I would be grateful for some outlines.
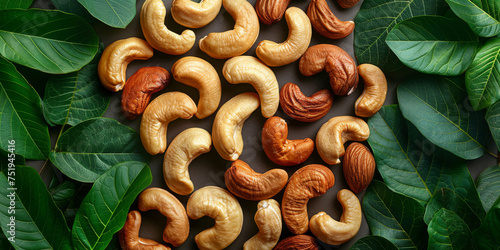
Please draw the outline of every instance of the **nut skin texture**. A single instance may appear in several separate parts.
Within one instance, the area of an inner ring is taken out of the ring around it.
[[[106,47],[100,59],[98,66],[98,74],[101,82],[104,87],[114,92],[117,92],[123,89],[126,83],[126,71],[129,63],[134,60],[147,60],[153,56],[153,48],[145,41],[139,38],[133,37],[125,39],[118,40]]]
[[[225,59],[243,54],[251,48],[255,42],[259,34],[260,29],[258,17],[252,5],[245,0],[223,0],[223,5],[227,12],[232,16],[235,21],[235,25],[233,30],[217,33],[211,33],[199,40],[199,45],[200,49],[212,57],[218,59]]]
[[[206,130],[199,128],[189,128],[180,133],[173,139],[168,148],[164,157],[163,166],[163,173],[164,179],[168,187],[174,192],[181,195],[188,195],[194,191],[194,186],[189,176],[188,167],[191,162],[201,154],[209,152],[211,148],[211,135]]]
[[[224,176],[227,189],[234,195],[244,199],[256,201],[268,199],[279,193],[286,185],[288,178],[287,172],[281,169],[272,169],[263,174],[257,173],[246,163],[240,160],[236,160],[232,164],[230,168],[226,171]]]
[[[204,216],[209,216],[215,220],[215,226],[201,232],[195,236],[195,241],[199,249],[223,249],[230,245],[238,236],[241,231],[243,223],[243,213],[240,205],[234,196],[226,190],[215,186],[206,186],[194,192],[189,199],[187,203],[187,213],[189,217],[194,220],[198,219]]]
[[[359,1],[360,0],[337,0],[338,4],[343,8],[350,8],[356,5]]]
[[[284,193],[282,203],[282,207],[283,219],[289,230],[294,234],[303,234],[307,232],[309,228],[309,223],[307,209],[307,204],[309,199],[322,195],[334,185],[335,179],[331,170],[323,165],[316,164],[312,164],[301,168],[294,173],[290,178]]]
[[[328,164],[332,165],[341,163],[339,158],[345,154],[344,143],[348,141],[363,141],[369,138],[370,132],[369,128],[366,122],[360,118],[349,116],[338,116],[331,119],[324,124],[322,126],[319,130],[316,137],[316,147],[321,158]]]
[[[187,95],[180,92],[167,92],[154,99],[147,107],[142,116],[140,127],[140,135],[143,145],[147,152],[153,155],[165,152],[167,145],[167,137],[166,139],[168,123],[178,118],[189,119],[195,114],[197,110],[196,105],[192,99]]]
[[[326,1],[327,0],[312,0],[308,7],[307,14],[311,21],[312,25],[317,32],[326,37],[332,39],[340,39],[348,36],[354,30],[355,24],[353,21],[342,21],[337,18],[330,9]]]
[[[208,24],[216,17],[220,10],[222,4],[222,0],[204,0],[198,3],[191,0],[173,0],[171,7],[171,13],[174,20],[181,25],[190,28],[199,28],[204,26]]]
[[[174,79],[177,81],[198,89],[200,95],[198,103],[198,109],[195,115],[198,119],[203,119],[213,114],[219,105],[221,97],[221,84],[219,76],[214,67],[208,62],[200,58],[189,56],[180,59],[173,65],[171,70]]]
[[[288,135],[288,127],[286,121],[279,117],[275,116],[268,119],[263,126],[262,135],[262,146],[264,151],[270,160],[279,165],[284,166],[293,166],[302,163],[308,159],[314,150],[314,142],[311,138],[291,140],[287,139]]]
[[[272,250],[274,246],[278,243],[282,230],[282,222],[280,209],[280,205],[276,200],[272,199],[266,199],[268,200],[263,200],[258,203],[258,209],[254,217],[254,219],[260,231],[254,236],[245,242],[243,246],[243,250]]]
[[[190,30],[185,30],[179,35],[169,30],[165,25],[166,8],[165,7],[162,0],[146,0],[142,6],[140,14],[141,27],[145,38],[152,47],[164,53],[174,55],[180,55],[185,53],[191,49],[195,42],[195,33]]]
[[[360,75],[364,82],[364,90],[360,96],[356,101],[355,106],[355,112],[357,116],[364,117],[371,117],[381,109],[385,101],[387,92],[387,81],[385,76],[381,69],[374,65],[370,64],[362,64],[358,66],[358,71]]]
[[[319,248],[318,244],[315,238],[308,235],[295,235],[286,238],[279,242],[277,246],[273,249],[276,250],[318,250]]]
[[[128,119],[133,120],[135,119],[143,113],[149,103],[151,95],[164,89],[170,83],[170,75],[168,71],[161,67],[142,67],[128,79],[123,90],[121,102],[122,113],[126,115]]]
[[[273,67],[281,66],[289,64],[299,59],[305,52],[309,46],[311,40],[312,34],[311,22],[305,13],[300,9],[296,7],[291,7],[285,11],[285,15],[289,31],[287,39],[282,43],[277,43],[272,41],[266,40],[260,42],[256,49],[256,54],[266,65]]]
[[[291,0],[257,0],[255,7],[258,16],[261,22],[265,24],[270,25],[276,23],[281,20]]]
[[[185,209],[181,202],[174,196],[166,190],[159,188],[149,188],[144,190],[138,198],[138,208],[142,211],[157,210],[167,218],[167,224],[163,233],[163,240],[168,243],[172,244],[173,246],[177,247],[184,243],[188,237],[190,228],[189,224],[189,220]]]
[[[139,231],[141,224],[142,219],[140,212],[136,211],[130,211],[127,216],[127,218],[123,227],[119,232],[119,237],[120,245],[123,250],[170,250],[170,248],[159,243],[153,240],[148,239],[139,237]]]
[[[343,96],[351,94],[357,86],[358,82],[358,73],[356,65],[351,56],[338,46],[327,44],[321,44],[310,47],[301,58],[299,64],[299,69],[302,74],[306,76],[310,76],[318,73],[324,70],[329,74],[330,82],[334,94]]]
[[[361,225],[362,218],[361,207],[360,203],[356,195],[347,189],[343,189],[337,193],[337,197],[343,208],[343,212],[339,221],[334,220],[324,212],[320,212],[312,217],[310,221],[310,228],[312,233],[320,240],[331,245],[339,245],[344,243],[353,238],[358,232]]]
[[[343,162],[343,172],[347,183],[353,192],[358,193],[368,187],[373,178],[376,166],[375,160],[372,154],[368,148],[364,145],[360,143],[354,142],[347,147]]]
[[[319,120],[328,113],[332,106],[333,102],[333,94],[328,90],[321,90],[308,97],[302,93],[298,85],[291,83],[287,83],[280,89],[280,106],[287,115],[296,120],[303,122],[313,122]]]

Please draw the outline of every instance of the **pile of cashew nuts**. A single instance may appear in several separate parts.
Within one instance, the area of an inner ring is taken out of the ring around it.
[[[181,58],[173,65],[170,72],[160,67],[143,67],[126,80],[127,65],[134,60],[146,60],[152,57],[154,50],[173,55],[182,55],[194,46],[196,35],[192,30],[185,30],[180,34],[170,31],[165,24],[166,8],[161,0],[145,0],[140,13],[141,27],[146,40],[134,37],[117,41],[109,45],[103,53],[98,66],[99,77],[104,87],[115,92],[122,90],[122,111],[130,119],[141,117],[140,135],[144,148],[152,155],[164,153],[163,170],[165,183],[171,191],[179,195],[190,195],[186,208],[171,192],[158,188],[148,188],[138,197],[138,207],[140,211],[157,210],[167,218],[167,224],[163,233],[163,240],[175,247],[181,245],[189,236],[189,220],[209,216],[215,220],[214,226],[197,234],[194,240],[200,249],[224,249],[239,236],[243,223],[243,211],[236,197],[259,202],[254,219],[260,231],[243,245],[243,249],[268,249],[307,246],[317,250],[317,244],[304,235],[309,231],[318,239],[328,244],[339,245],[353,238],[360,228],[362,216],[360,202],[352,191],[344,188],[336,195],[344,210],[339,222],[322,211],[308,219],[307,204],[309,199],[325,194],[334,185],[335,177],[329,168],[320,164],[310,164],[299,169],[289,177],[285,170],[278,168],[260,174],[239,158],[244,149],[242,131],[246,119],[260,107],[262,116],[268,119],[262,128],[262,147],[268,159],[281,166],[296,166],[306,161],[316,148],[321,158],[328,165],[339,164],[346,151],[343,145],[348,141],[365,141],[371,132],[365,120],[352,116],[336,116],[324,123],[317,133],[315,141],[309,138],[289,140],[286,120],[274,115],[280,106],[288,116],[301,122],[314,122],[326,115],[331,108],[334,95],[347,96],[357,87],[359,78],[363,79],[364,89],[354,106],[356,116],[371,117],[384,105],[388,84],[383,72],[374,65],[365,64],[357,66],[348,53],[336,45],[322,44],[309,47],[313,28],[326,37],[333,39],[345,38],[354,29],[354,22],[344,22],[337,19],[324,0],[312,0],[306,13],[297,7],[287,7],[291,0],[258,0],[255,7],[245,0],[204,0],[199,3],[189,0],[173,0],[170,11],[175,22],[189,28],[200,28],[211,22],[223,7],[235,20],[234,29],[209,35],[199,40],[199,48],[214,59],[226,59],[222,71],[225,80],[231,84],[250,83],[256,91],[238,94],[219,107],[222,91],[220,78],[215,68],[207,61],[191,56]],[[212,144],[222,158],[233,163],[224,176],[227,189],[209,185],[196,190],[187,168],[195,158],[211,150]],[[287,83],[281,89],[272,68],[289,64],[298,60],[301,74],[310,76],[326,70],[332,90],[322,90],[308,97],[301,92],[298,85]],[[142,214],[138,211],[131,211],[120,234],[120,244],[125,249],[171,249],[161,243],[138,237]],[[374,162],[369,148],[361,155],[370,159],[357,159],[355,155],[344,157],[344,172],[349,172],[349,183],[364,180],[353,189],[356,193],[367,187],[373,176],[374,166],[365,166],[363,162]],[[281,43],[265,40],[259,43],[255,52],[258,58],[244,55],[258,39],[260,23],[273,24],[284,16],[288,25],[288,38]],[[215,114],[211,133],[201,128],[189,128],[180,133],[168,144],[166,135],[169,122],[177,119],[206,118]],[[152,95],[164,89],[172,79],[199,90],[199,101],[195,101],[185,93],[173,91],[164,93],[150,101]],[[288,238],[278,244],[283,222],[293,234],[305,236]],[[354,6],[358,1],[339,0],[340,5],[345,8]],[[284,189],[281,205],[273,197]]]

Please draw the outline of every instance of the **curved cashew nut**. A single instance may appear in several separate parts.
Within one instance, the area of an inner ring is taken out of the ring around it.
[[[167,138],[166,138],[168,123],[178,118],[189,119],[195,114],[197,110],[196,105],[192,99],[186,94],[179,92],[167,92],[154,99],[147,107],[142,116],[140,127],[140,134],[141,140],[147,152],[153,155],[165,152],[167,145]]]
[[[312,24],[315,30],[319,33],[328,38],[333,39],[340,39],[348,36],[354,30],[355,24],[353,21],[342,21],[337,18],[331,10],[327,4],[326,0],[311,0],[307,12],[308,17],[312,20]]]
[[[243,248],[245,250],[272,250],[274,246],[278,243],[281,234],[282,228],[282,222],[281,218],[280,205],[276,200],[272,199],[262,200],[258,203],[258,209],[254,217],[254,219],[260,231],[254,236],[245,242]]]
[[[215,221],[215,226],[201,232],[195,236],[195,241],[199,249],[223,249],[230,245],[239,235],[241,231],[243,223],[243,213],[240,205],[236,199],[227,190],[214,186],[206,186],[194,192],[189,199],[187,203],[187,214],[192,219],[198,219],[206,215],[214,219]]]
[[[200,49],[212,57],[218,59],[225,59],[243,54],[250,49],[255,42],[258,36],[260,30],[258,17],[252,5],[245,0],[223,0],[223,6],[236,22],[234,28],[235,29],[219,33],[211,33],[199,41],[199,45]]]
[[[222,4],[222,0],[204,0],[198,3],[191,0],[173,0],[171,7],[171,13],[174,20],[181,25],[190,28],[199,28],[204,26],[211,22],[215,18],[219,12]]]
[[[348,141],[363,141],[369,138],[370,132],[369,128],[366,122],[360,118],[349,116],[338,116],[331,119],[324,124],[322,126],[317,133],[316,140],[317,149],[320,156],[326,163],[331,165],[340,163],[339,158],[345,154],[344,143]]]
[[[296,7],[291,7],[286,10],[285,15],[289,30],[287,40],[280,44],[267,40],[261,41],[256,49],[256,55],[266,64],[270,66],[281,66],[289,64],[299,59],[305,52],[309,46],[312,35],[311,23],[307,15],[300,9]]]
[[[186,195],[192,193],[194,189],[194,187],[189,175],[188,167],[192,160],[193,160],[201,154],[209,152],[211,148],[211,136],[206,130],[199,128],[189,128],[180,133],[173,139],[168,148],[165,155],[163,165],[163,173],[165,181],[168,187],[174,192],[181,195]]]
[[[355,112],[357,116],[364,117],[370,117],[377,113],[383,105],[385,101],[387,92],[387,81],[385,76],[381,69],[374,65],[370,64],[363,64],[358,66],[358,70],[359,74],[364,81],[364,90],[360,97],[356,100],[355,107]]]
[[[238,95],[232,98],[221,107],[217,113],[213,124],[212,133],[213,145],[221,157],[226,160],[234,161],[238,159],[242,152],[243,148],[242,128],[245,120],[260,106],[258,95],[254,93],[246,92]]]
[[[153,55],[153,50],[147,42],[139,38],[132,37],[126,39],[118,40],[106,47],[100,59],[98,66],[98,75],[103,86],[109,90],[116,92],[120,91],[125,86],[126,80],[126,71],[129,63],[134,60],[145,60],[151,58]]]
[[[274,115],[278,108],[279,104],[279,85],[274,72],[257,58],[250,56],[237,56],[226,61],[223,67],[223,74],[227,81],[232,84],[249,83],[254,87],[259,95],[262,107],[261,110],[263,116],[268,118]]]
[[[210,63],[200,58],[189,56],[179,59],[172,67],[172,74],[175,80],[177,81],[198,89],[200,94],[198,108],[196,115],[197,118],[202,119],[211,115],[217,108],[220,102],[221,96],[221,85],[218,73]]]
[[[138,198],[138,208],[142,211],[156,210],[158,211],[167,218],[167,224],[165,227],[163,234],[163,240],[171,244],[176,247],[185,242],[189,234],[189,220],[185,209],[181,202],[174,196],[167,191],[160,188],[149,188],[144,190]]]
[[[184,54],[192,48],[195,42],[195,33],[190,30],[183,31],[181,35],[179,35],[169,30],[165,25],[166,8],[161,0],[146,0],[142,6],[140,16],[141,25],[144,36],[150,45],[154,48],[167,54],[176,55]]]
[[[119,237],[120,245],[123,250],[133,250],[137,249],[150,250],[170,250],[170,248],[159,243],[153,240],[148,239],[139,237],[139,231],[141,224],[142,219],[140,212],[136,211],[130,211],[127,216],[127,218],[123,227],[119,232]]]
[[[327,244],[336,245],[342,244],[351,239],[356,235],[360,228],[362,219],[361,206],[359,201],[355,194],[345,188],[337,193],[337,197],[343,208],[343,212],[339,221],[334,220],[324,212],[320,212],[312,217],[310,221],[310,228],[312,233],[319,239]]]

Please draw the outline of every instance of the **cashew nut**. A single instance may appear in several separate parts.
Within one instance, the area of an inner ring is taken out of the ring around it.
[[[172,67],[172,74],[175,80],[177,81],[198,89],[200,94],[197,114],[195,114],[197,118],[202,119],[211,115],[218,107],[221,97],[221,85],[218,73],[210,63],[200,58],[190,56],[179,59]]]
[[[260,30],[258,17],[252,5],[245,0],[223,0],[223,6],[236,22],[233,30],[217,33],[211,33],[199,41],[199,45],[200,49],[212,57],[218,59],[225,59],[243,54],[250,49],[255,42],[258,36]]]
[[[121,90],[125,86],[126,80],[126,71],[129,63],[134,60],[145,60],[151,58],[153,55],[153,50],[147,42],[139,38],[133,37],[125,39],[118,40],[106,47],[100,59],[98,66],[98,74],[101,82],[104,87],[112,91],[117,92]]]
[[[168,187],[174,192],[181,195],[186,195],[192,193],[194,189],[194,187],[189,175],[188,167],[192,160],[193,160],[201,154],[209,152],[211,148],[211,136],[206,130],[199,128],[189,128],[180,133],[173,139],[168,148],[165,155],[163,165],[163,173],[165,181]]]
[[[278,243],[281,234],[282,228],[282,222],[281,218],[280,205],[276,200],[273,199],[263,200],[258,203],[258,209],[254,217],[254,219],[260,231],[254,236],[245,242],[243,248],[245,250],[272,250],[274,246]]]
[[[307,10],[307,16],[310,18],[312,25],[317,32],[328,38],[333,39],[340,39],[348,36],[354,30],[355,24],[353,21],[342,21],[337,18],[331,10],[327,4],[326,0],[311,0],[311,1]]]
[[[195,241],[199,249],[223,249],[230,245],[239,235],[241,231],[243,223],[243,213],[240,205],[234,196],[231,195],[227,190],[214,186],[206,186],[194,192],[189,199],[187,203],[187,213],[190,218],[195,220],[205,216],[209,216],[215,220],[215,226],[201,232],[195,236]]]
[[[123,227],[119,232],[119,237],[120,245],[123,250],[139,250],[137,249],[146,250],[170,250],[170,248],[159,243],[153,240],[148,239],[139,237],[139,231],[142,221],[140,212],[136,211],[130,211],[127,216],[127,218]]]
[[[198,3],[194,1],[190,0],[172,0],[171,13],[174,20],[178,23],[186,27],[193,28],[199,28],[204,26],[211,22],[215,18],[219,12],[222,4],[222,0],[203,0]]]
[[[287,40],[280,44],[267,40],[261,41],[256,49],[256,55],[266,64],[270,66],[281,66],[289,64],[299,59],[305,52],[309,46],[312,35],[311,23],[307,15],[300,9],[296,7],[291,7],[286,10],[285,15],[289,30],[289,32]]]
[[[331,119],[321,126],[321,127],[317,133],[316,140],[317,149],[320,156],[326,163],[331,165],[340,163],[340,158],[345,154],[344,143],[348,141],[363,141],[369,138],[370,131],[366,122],[360,118],[349,116],[338,116]]]
[[[142,6],[140,17],[141,25],[144,36],[150,45],[154,48],[167,54],[176,55],[184,54],[192,48],[195,42],[195,33],[190,30],[183,31],[181,35],[179,35],[169,30],[165,25],[166,8],[161,0],[146,0]]]
[[[167,137],[166,139],[168,123],[178,118],[189,119],[195,114],[197,110],[196,105],[192,99],[186,94],[179,92],[167,92],[154,99],[147,107],[142,116],[140,127],[140,135],[143,145],[147,152],[153,155],[165,152],[167,145]]]
[[[370,117],[377,113],[383,105],[385,101],[387,92],[387,81],[385,76],[381,69],[374,65],[370,64],[363,64],[358,66],[358,71],[360,75],[364,82],[364,90],[360,97],[357,100],[355,104],[355,112],[357,116],[364,117]]]
[[[221,107],[217,113],[213,124],[212,133],[213,145],[221,157],[226,160],[233,161],[237,160],[242,153],[243,147],[242,128],[245,120],[258,108],[260,104],[258,94],[247,92],[238,95],[232,98]]]
[[[261,110],[263,116],[268,118],[274,115],[278,108],[279,104],[279,85],[274,72],[257,58],[250,56],[237,56],[226,61],[223,67],[223,74],[227,81],[232,84],[249,83],[254,87],[259,95],[262,107]]]
[[[328,244],[335,245],[340,245],[353,238],[357,233],[361,225],[362,216],[360,203],[356,195],[347,189],[343,189],[337,193],[337,197],[343,208],[343,212],[339,221],[334,220],[324,212],[320,212],[312,217],[310,221],[310,230],[318,239]]]

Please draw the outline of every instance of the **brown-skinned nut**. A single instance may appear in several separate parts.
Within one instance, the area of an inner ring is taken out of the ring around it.
[[[314,142],[311,138],[291,140],[287,139],[288,135],[288,127],[286,121],[279,117],[275,116],[268,119],[263,126],[262,135],[262,146],[264,151],[270,160],[279,165],[286,166],[293,166],[302,163],[309,158],[314,150]]]
[[[322,195],[334,185],[335,179],[331,170],[323,165],[317,164],[312,164],[301,168],[294,173],[290,178],[287,186],[283,195],[282,208],[283,219],[289,230],[294,234],[303,234],[307,232],[309,228],[309,222],[307,210],[307,204],[309,199]]]
[[[335,95],[340,95],[342,96],[351,94],[357,86],[358,82],[358,73],[356,65],[354,61],[350,55],[338,46],[327,44],[319,44],[309,48],[301,58],[299,64],[299,69],[302,74],[306,76],[310,76],[318,73],[324,70],[329,74],[330,84]]]
[[[385,76],[382,70],[376,66],[371,64],[362,64],[358,66],[358,70],[359,74],[363,80],[364,84],[364,88],[363,92],[360,96],[356,101],[355,106],[355,112],[357,116],[364,117],[370,117],[377,113],[383,105],[385,101],[387,92],[387,81]]]
[[[139,237],[139,231],[141,224],[142,219],[140,212],[136,211],[130,211],[127,216],[127,218],[123,227],[119,232],[119,237],[120,245],[123,250],[170,250],[170,248],[159,243],[153,240],[148,239]]]
[[[291,0],[257,0],[255,7],[258,16],[261,22],[268,25],[275,23],[281,20]]]
[[[161,67],[143,67],[133,74],[127,81],[123,90],[121,102],[122,112],[129,119],[133,120],[143,113],[150,101],[151,95],[165,88],[170,83],[170,75],[168,71]]]
[[[347,147],[346,152],[344,156],[343,163],[343,170],[344,176],[349,187],[356,193],[358,193],[368,187],[372,180],[374,175],[376,165],[375,160],[369,149],[364,145],[360,143],[354,142]]]
[[[272,169],[263,174],[257,173],[246,163],[240,160],[236,160],[232,164],[230,168],[226,171],[224,176],[227,189],[234,195],[244,199],[257,201],[271,198],[277,194],[283,189],[287,182],[288,178],[287,172],[281,169]]]
[[[319,248],[318,244],[315,238],[311,236],[307,235],[295,235],[286,238],[282,240],[278,243],[274,249],[275,250],[318,250]]]
[[[343,8],[350,8],[356,5],[359,1],[360,0],[337,0],[338,4]]]
[[[328,113],[332,106],[333,102],[333,94],[328,90],[321,90],[308,97],[302,93],[298,85],[291,83],[287,83],[280,89],[280,106],[287,115],[296,120],[303,122],[313,122],[319,120]]]
[[[312,25],[317,32],[326,37],[332,39],[340,39],[348,36],[354,30],[355,24],[353,21],[342,21],[337,18],[332,12],[327,4],[326,0],[311,0],[308,8],[307,13]]]

